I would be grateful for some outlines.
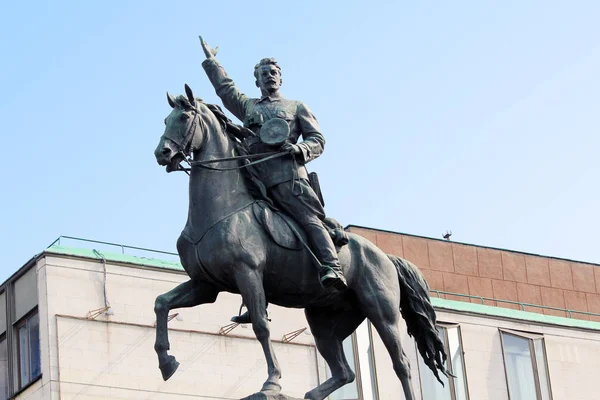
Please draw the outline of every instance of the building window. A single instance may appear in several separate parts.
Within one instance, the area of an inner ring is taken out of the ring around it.
[[[359,391],[361,400],[379,400],[377,383],[375,361],[373,347],[372,328],[371,323],[366,319],[355,331],[354,335],[356,344],[355,349],[355,361],[358,365],[356,374],[357,376],[356,380],[359,386]]]
[[[342,344],[345,357],[351,369],[355,374],[355,381],[341,387],[328,396],[329,400],[379,400],[373,346],[372,328],[370,323],[366,319],[355,331],[355,332],[344,340]],[[331,378],[331,372],[328,365],[326,369],[327,378]]]
[[[501,329],[501,335],[505,368],[510,400],[552,400],[551,392],[546,360],[545,346],[542,335],[528,333],[509,330]]]
[[[444,325],[437,326],[439,336],[444,344],[447,356],[446,367],[456,378],[449,379],[440,373],[440,378],[444,383],[444,387],[439,383],[429,368],[423,361],[421,357],[418,357],[421,383],[422,400],[469,400],[467,387],[467,383],[464,365],[462,342],[459,325]]]
[[[8,354],[7,341],[4,335],[0,341],[0,400],[8,400]]]
[[[25,319],[16,325],[18,352],[19,389],[33,381],[41,375],[40,341],[39,332],[39,314],[36,312]]]

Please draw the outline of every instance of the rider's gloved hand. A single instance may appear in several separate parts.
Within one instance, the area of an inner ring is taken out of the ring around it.
[[[287,143],[282,146],[282,150],[291,154],[300,154],[301,152],[301,150],[299,146],[295,144],[289,143]]]

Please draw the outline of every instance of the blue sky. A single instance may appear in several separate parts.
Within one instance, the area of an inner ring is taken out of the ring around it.
[[[283,95],[306,102],[318,118],[327,143],[324,155],[308,166],[319,173],[329,215],[343,223],[437,237],[450,228],[458,241],[600,263],[598,199],[600,195],[598,153],[600,146],[600,43],[600,3],[592,1],[418,2],[383,1],[221,2],[41,2],[12,2],[0,12],[0,68],[2,153],[0,211],[0,281],[4,279],[61,234],[173,251],[187,214],[187,176],[167,173],[156,164],[153,153],[168,113],[165,91],[180,94],[186,82],[207,102],[220,103],[201,68],[203,54],[197,37],[200,33],[211,46],[220,46],[219,58],[240,89],[253,97],[259,94],[251,71],[261,57],[275,56],[283,69]]]

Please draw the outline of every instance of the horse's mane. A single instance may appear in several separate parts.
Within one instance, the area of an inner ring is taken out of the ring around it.
[[[251,154],[248,146],[244,143],[244,139],[255,134],[252,131],[242,126],[235,124],[229,119],[218,105],[214,104],[203,103],[215,116],[222,125],[223,131],[234,145],[236,155],[241,156]],[[260,179],[256,170],[253,166],[241,168],[242,177],[244,177],[249,191],[254,198],[266,201],[272,206],[274,206],[272,201],[268,196],[266,187]],[[201,102],[201,99],[196,99]],[[250,162],[246,160],[244,162]]]
[[[244,139],[255,134],[252,131],[239,125],[235,124],[229,119],[218,105],[205,103],[201,98],[195,98],[195,102],[203,104],[209,109],[221,124],[223,133],[227,136],[234,146],[235,154],[241,156],[251,154],[248,146],[244,143]],[[272,200],[268,197],[266,187],[259,177],[254,167],[249,167],[241,168],[241,173],[244,178],[247,188],[252,196],[256,199],[263,200],[274,206]],[[187,97],[183,95],[179,95],[173,99],[175,107],[185,110],[194,110],[196,107],[192,105]],[[250,162],[246,160],[242,162]]]

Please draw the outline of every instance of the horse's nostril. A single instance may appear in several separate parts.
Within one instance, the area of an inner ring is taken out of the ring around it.
[[[162,154],[166,156],[170,155],[171,151],[172,150],[166,147],[162,149]]]

